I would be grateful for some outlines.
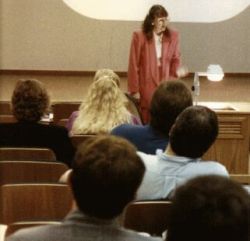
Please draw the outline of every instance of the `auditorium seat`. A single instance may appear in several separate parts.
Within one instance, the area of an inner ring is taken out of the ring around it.
[[[66,172],[68,168],[65,164],[57,162],[50,162],[30,161],[0,161],[0,185],[6,184],[21,183],[49,182],[53,183],[57,183],[62,174]]]
[[[65,119],[61,119],[55,124],[66,127],[67,123],[69,119],[63,118]]]
[[[69,118],[69,117],[72,113],[73,112],[78,110],[81,103],[79,102],[56,102],[58,103],[53,103],[52,106],[53,118],[53,122],[54,124],[58,124],[58,123],[61,119],[65,119]]]
[[[144,232],[148,233],[153,236],[161,236],[163,232],[167,229],[166,225],[169,217],[169,213],[171,206],[171,201],[137,201],[129,204],[125,210],[121,219],[121,224],[126,228],[134,230],[140,232]]]
[[[71,141],[74,147],[77,148],[79,144],[83,143],[84,141],[90,138],[95,136],[96,135],[83,134],[81,135],[74,135],[70,136]]]
[[[231,179],[242,184],[250,185],[250,174],[230,174],[230,179]]]
[[[16,120],[14,116],[10,114],[3,114],[5,115],[0,114],[0,123],[12,123],[16,122]]]
[[[22,147],[0,147],[0,160],[15,160],[36,161],[34,160],[41,161],[56,161],[56,157],[54,153],[51,149],[45,148],[35,148],[28,147],[30,148]]]
[[[9,101],[0,101],[0,115],[8,115],[12,114],[11,107],[11,105]]]
[[[9,184],[1,186],[0,201],[0,223],[7,225],[11,223],[25,221],[61,221],[68,213],[71,210],[73,198],[69,186],[64,184]]]

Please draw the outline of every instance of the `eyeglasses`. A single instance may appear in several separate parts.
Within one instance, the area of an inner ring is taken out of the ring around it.
[[[164,22],[165,23],[170,21],[171,20],[167,17],[161,17],[157,18],[157,20],[160,24],[160,22]]]

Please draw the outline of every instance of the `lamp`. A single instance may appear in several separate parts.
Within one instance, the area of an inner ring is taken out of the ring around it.
[[[200,94],[200,84],[199,77],[202,76],[207,76],[208,80],[213,81],[220,81],[223,79],[224,75],[224,73],[222,67],[219,65],[218,65],[213,64],[209,65],[206,72],[195,72],[194,76],[194,80],[192,88],[192,90],[194,94],[194,101],[196,106],[198,101],[198,97]]]

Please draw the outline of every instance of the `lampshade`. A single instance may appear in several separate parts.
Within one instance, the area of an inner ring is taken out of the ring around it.
[[[212,64],[208,66],[206,75],[207,75],[208,80],[215,81],[221,81],[223,79],[224,75],[224,73],[221,66],[219,65]]]
[[[200,84],[199,77],[201,76],[205,76],[211,81],[220,81],[223,79],[224,75],[224,73],[222,67],[219,65],[214,64],[210,64],[208,67],[206,72],[195,72],[194,76],[194,80],[193,84],[192,89],[194,96],[194,102],[197,106],[198,102],[198,97],[200,94]]]

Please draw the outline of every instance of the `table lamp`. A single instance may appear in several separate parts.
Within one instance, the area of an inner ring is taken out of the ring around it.
[[[223,79],[224,75],[224,73],[222,68],[220,65],[213,64],[209,65],[206,72],[195,72],[194,76],[194,80],[193,83],[192,90],[194,94],[194,102],[196,106],[198,101],[198,97],[200,94],[200,84],[199,77],[202,76],[207,76],[208,80],[213,81],[220,81]]]

